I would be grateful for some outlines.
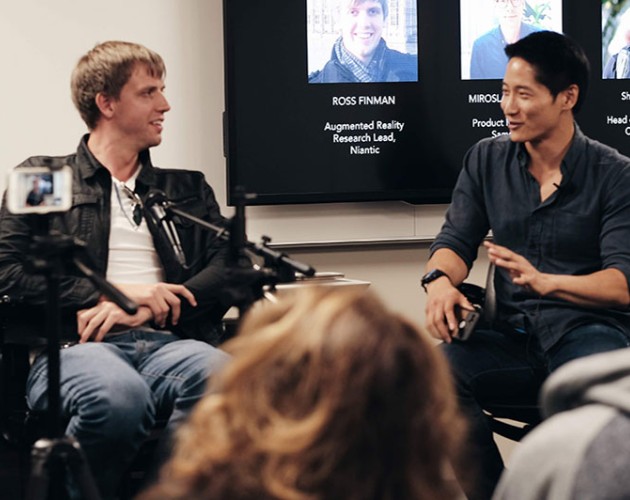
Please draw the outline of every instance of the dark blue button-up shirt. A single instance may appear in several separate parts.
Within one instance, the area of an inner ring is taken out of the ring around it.
[[[440,248],[449,248],[455,252],[471,267],[483,238],[491,231],[495,242],[525,256],[540,272],[570,275],[586,275],[602,269],[614,268],[620,270],[630,284],[630,160],[613,149],[585,136],[576,125],[576,130],[570,147],[561,165],[563,178],[558,190],[541,203],[540,186],[528,170],[529,156],[523,144],[513,142],[506,136],[482,140],[468,151],[441,231],[431,247],[431,253]],[[547,350],[565,333],[582,324],[597,322],[611,323],[630,333],[630,313],[624,310],[585,308],[561,299],[539,296],[513,284],[506,271],[498,269],[495,278],[498,306],[498,323],[537,335],[543,349]]]

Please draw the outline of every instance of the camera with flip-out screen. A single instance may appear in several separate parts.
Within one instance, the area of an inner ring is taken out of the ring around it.
[[[52,168],[48,166],[18,167],[10,173],[9,178],[7,196],[7,205],[9,212],[17,214],[45,214],[53,212],[64,212],[70,210],[72,203],[72,172],[70,167]]]

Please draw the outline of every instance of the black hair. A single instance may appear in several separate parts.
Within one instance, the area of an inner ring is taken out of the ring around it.
[[[509,59],[515,57],[522,58],[534,67],[537,81],[548,88],[554,98],[561,92],[573,84],[577,85],[579,89],[578,99],[573,109],[574,114],[578,112],[582,105],[586,96],[590,71],[590,65],[587,57],[581,46],[565,35],[550,31],[541,31],[532,33],[516,42],[505,47],[505,52]]]

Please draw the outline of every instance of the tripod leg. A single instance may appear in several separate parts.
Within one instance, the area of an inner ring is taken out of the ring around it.
[[[101,498],[82,450],[78,442],[70,437],[51,440],[46,438],[38,440],[33,447],[31,476],[27,493],[26,500],[42,500],[48,497],[50,482],[50,471],[54,464],[65,464],[67,468],[79,487],[80,498],[87,500],[101,500]],[[65,485],[64,478],[57,478]]]
[[[78,442],[72,438],[66,437],[64,439],[69,447],[67,450],[67,464],[70,472],[76,481],[82,494],[82,498],[86,500],[101,500],[101,497],[96,486],[91,472],[84,454]]]
[[[31,456],[31,472],[26,495],[26,500],[35,500],[46,499],[48,495],[48,488],[50,483],[49,466],[51,458],[51,454],[53,449],[53,441],[45,438],[37,441],[33,446]]]

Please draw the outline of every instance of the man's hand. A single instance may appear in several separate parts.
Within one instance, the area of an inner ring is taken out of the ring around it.
[[[604,269],[585,275],[573,275],[553,274],[540,272],[524,257],[504,247],[488,242],[484,242],[491,262],[508,271],[513,283],[520,286],[541,296],[548,296],[558,298],[584,307],[601,308],[618,308],[627,309],[630,302],[630,294],[626,277],[623,272],[615,268]]]
[[[80,337],[80,343],[84,343],[89,341],[100,342],[108,332],[109,332],[115,327],[127,327],[131,328],[139,326],[152,319],[152,313],[149,307],[145,306],[139,307],[136,315],[130,315],[126,313],[115,304],[109,301],[102,301],[92,308],[77,311],[77,321],[78,333]]]
[[[452,335],[458,330],[459,318],[456,310],[458,306],[463,310],[474,311],[474,308],[468,300],[450,281],[447,277],[442,277],[427,285],[427,299],[425,311],[426,321],[426,326],[430,334],[435,338],[448,343],[452,342]]]
[[[497,266],[507,270],[514,284],[521,286],[528,290],[543,296],[549,293],[548,275],[540,272],[524,257],[512,251],[505,247],[486,241],[484,244],[488,251],[489,260]]]
[[[141,306],[147,306],[151,310],[154,322],[160,327],[165,327],[169,312],[171,315],[171,322],[174,326],[178,323],[181,312],[181,297],[185,299],[193,306],[198,305],[194,296],[184,285],[165,283],[159,283],[155,284],[117,284],[116,286],[127,296]]]

